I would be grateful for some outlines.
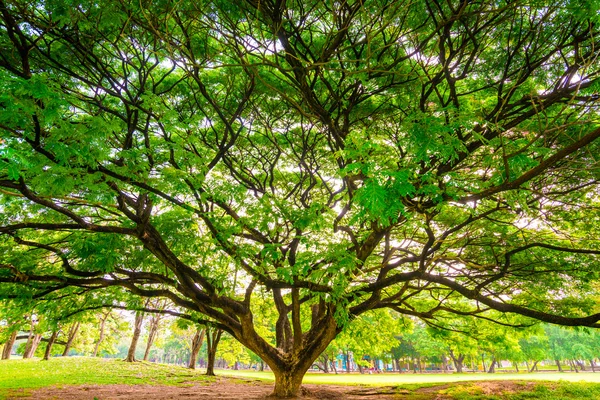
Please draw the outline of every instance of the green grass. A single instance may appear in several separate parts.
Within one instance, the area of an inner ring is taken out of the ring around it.
[[[194,371],[186,368],[145,362],[127,363],[120,360],[80,357],[68,357],[64,358],[53,358],[48,361],[41,361],[37,359],[26,359],[4,360],[0,361],[0,399],[10,394],[15,396],[14,389],[25,389],[24,396],[31,389],[55,385],[116,384],[180,385],[192,382],[198,383],[211,381],[215,379],[202,375],[202,371]]]
[[[375,386],[409,384],[446,383],[473,381],[508,380],[549,381],[585,382],[600,383],[600,373],[583,372],[581,373],[498,373],[494,374],[480,373],[448,374],[420,374],[406,373],[400,374],[396,373],[374,374],[350,374],[342,373],[336,374],[306,373],[303,383],[318,384],[355,385],[371,385]],[[274,380],[273,374],[269,372],[222,370],[217,374],[266,380]]]

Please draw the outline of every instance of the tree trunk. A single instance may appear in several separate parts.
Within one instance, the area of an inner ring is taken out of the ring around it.
[[[95,345],[92,357],[96,357],[99,350],[99,348],[105,336],[105,325],[107,320],[110,315],[110,310],[108,310],[104,315],[103,313],[100,319],[100,327],[99,338]]]
[[[3,360],[10,359],[11,354],[17,335],[17,331],[13,331],[10,336],[7,342],[5,343],[2,354],[2,358]]]
[[[264,371],[264,361],[261,360],[260,363],[259,371],[262,372]]]
[[[162,316],[159,314],[157,314],[152,316],[149,328],[150,328],[146,347],[143,360],[146,361],[148,360],[149,354],[154,341],[156,338],[158,332],[159,326],[160,321]],[[195,364],[195,359],[194,362]]]
[[[585,365],[583,361],[577,360],[574,362],[578,365],[579,365],[581,371],[585,371]]]
[[[349,373],[353,370],[352,369],[350,362],[350,351],[346,351],[346,372]]]
[[[394,360],[398,373],[402,373],[401,362],[400,364],[400,359],[397,358],[395,359]]]
[[[329,373],[329,357],[327,356],[328,355],[324,353],[321,355],[322,361],[322,365],[323,365],[322,369],[324,373]]]
[[[44,360],[49,360],[51,353],[52,348],[55,341],[59,332],[58,328],[52,332],[52,334],[48,340],[48,341],[43,359]]]
[[[579,373],[579,369],[577,367],[576,363],[572,360],[570,359],[569,361],[570,365],[572,368],[573,369],[574,369],[576,373]]]
[[[205,329],[202,329],[198,327],[194,336],[192,340],[192,345],[190,359],[188,366],[191,369],[195,369],[197,356],[202,346],[204,338],[205,333]]]
[[[207,341],[207,347],[208,359],[206,375],[211,376],[215,375],[214,371],[214,367],[217,348],[222,334],[222,329],[213,328],[212,332],[210,332],[207,327],[206,339]]]
[[[26,345],[24,353],[23,358],[24,359],[32,358],[40,343],[42,338],[42,334],[30,334],[30,336]]]
[[[556,359],[555,362],[558,368],[559,373],[560,372],[563,372],[562,365],[561,367],[560,360]]]
[[[453,349],[452,351],[451,349],[449,353],[458,374],[463,372],[463,370],[465,355],[463,354],[459,354],[458,357],[453,353]]]
[[[447,373],[448,367],[448,362],[447,358],[445,354],[444,353],[441,357],[442,363],[442,367],[443,373]]]
[[[297,397],[298,393],[300,392],[300,388],[305,371],[296,371],[292,370],[290,371],[273,371],[275,375],[275,387],[272,396],[279,398],[290,398]]]
[[[530,374],[531,373],[535,370],[538,363],[538,361],[535,361],[531,368],[529,370]]]
[[[128,353],[124,361],[129,362],[136,362],[135,355],[136,348],[140,337],[143,320],[144,314],[138,310],[136,313],[134,324],[134,330],[132,340],[129,348]]]
[[[496,363],[495,355],[494,357],[493,355],[491,363],[487,372],[490,373],[495,373]]]
[[[482,364],[483,372],[485,372],[487,370],[485,362],[485,353],[483,353],[481,354]]]
[[[588,360],[590,361],[590,366],[592,370],[592,372],[596,373],[595,372],[595,364],[593,359]]]
[[[65,345],[65,348],[62,354],[63,357],[67,356],[69,352],[75,337],[77,333],[80,326],[80,322],[75,322],[77,323],[72,324],[69,330],[67,337],[67,341]]]

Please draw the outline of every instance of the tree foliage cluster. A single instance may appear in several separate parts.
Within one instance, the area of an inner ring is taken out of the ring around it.
[[[128,296],[169,299],[180,315],[211,322],[261,357],[276,374],[275,396],[297,395],[303,374],[349,322],[365,313],[388,308],[439,327],[453,315],[501,320],[504,312],[567,326],[598,326],[597,294],[599,241],[599,56],[598,2],[567,0],[555,4],[528,0],[307,1],[177,1],[0,0],[0,235],[0,296],[50,301],[71,296]],[[261,306],[273,311],[259,316]]]

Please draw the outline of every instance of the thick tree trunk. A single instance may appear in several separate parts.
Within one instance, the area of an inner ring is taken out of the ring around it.
[[[49,360],[51,353],[52,348],[55,341],[59,332],[58,328],[57,330],[52,331],[52,334],[48,340],[44,355],[43,360]]]
[[[292,305],[280,304],[277,307],[280,313],[286,314],[291,311],[292,321],[292,336],[286,335],[286,324],[284,320],[280,327],[282,330],[276,331],[276,342],[285,346],[288,350],[281,347],[273,348],[253,331],[252,321],[250,317],[241,320],[244,335],[240,338],[242,342],[268,364],[275,376],[275,386],[272,396],[280,398],[297,397],[300,393],[302,380],[306,372],[318,357],[341,330],[333,316],[336,312],[333,307],[320,304],[317,316],[312,320],[313,325],[309,331],[305,333],[301,331],[300,314],[295,307],[299,307],[300,299],[292,290]]]
[[[162,317],[160,314],[152,315],[151,321],[149,327],[149,332],[148,339],[145,351],[143,360],[147,362],[150,352],[151,348],[157,335],[161,318]],[[194,362],[195,364],[195,359]]]
[[[490,373],[495,373],[496,363],[495,355],[494,357],[493,355],[491,363],[487,372]]]
[[[30,336],[27,343],[25,347],[23,358],[24,359],[32,358],[40,343],[42,338],[42,334],[30,334]]]
[[[80,326],[80,322],[75,322],[77,323],[72,324],[69,330],[67,337],[67,341],[65,344],[65,348],[62,354],[63,357],[67,356]]]
[[[2,354],[2,358],[3,360],[10,359],[11,354],[17,335],[17,331],[13,331],[11,335],[9,336],[8,340],[4,345],[3,351]]]
[[[464,354],[459,354],[457,357],[454,353],[451,349],[449,353],[458,374],[463,372],[463,368],[465,356]]]
[[[193,339],[192,338],[192,343],[190,359],[188,366],[191,369],[195,369],[196,365],[197,356],[202,346],[204,338],[205,333],[205,329],[197,328],[196,332]]]
[[[98,340],[95,345],[93,353],[92,352],[92,357],[96,357],[98,353],[100,345],[104,339],[105,335],[105,328],[106,322],[108,318],[110,315],[110,310],[109,310],[100,317],[100,323],[99,336]]]
[[[559,373],[560,372],[563,372],[562,365],[561,367],[560,360],[556,359],[555,362],[558,368]]]
[[[215,375],[214,371],[214,367],[216,355],[217,348],[222,334],[222,330],[214,328],[211,333],[207,327],[206,332],[207,348],[208,358],[206,375],[211,376]]]
[[[134,322],[134,330],[132,340],[129,348],[128,353],[124,361],[129,362],[134,362],[136,361],[135,357],[135,353],[141,332],[144,314],[138,311],[136,314]]]
[[[297,397],[299,393],[303,377],[306,371],[296,371],[293,370],[289,371],[274,371],[275,377],[275,387],[272,396],[279,398],[290,398]]]

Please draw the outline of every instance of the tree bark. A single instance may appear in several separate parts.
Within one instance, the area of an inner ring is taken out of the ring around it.
[[[330,359],[331,366],[333,370],[336,375],[338,374],[337,369],[337,362],[335,357],[334,357]]]
[[[495,373],[496,363],[495,355],[494,357],[493,355],[491,363],[487,372],[490,373]]]
[[[80,322],[75,322],[77,323],[72,324],[69,330],[67,337],[67,341],[65,345],[65,348],[62,354],[63,357],[67,356],[80,326]]]
[[[10,359],[11,354],[17,335],[17,331],[13,331],[9,337],[8,341],[4,344],[4,346],[2,354],[2,359],[5,360]]]
[[[570,358],[569,362],[572,368],[573,369],[574,369],[576,373],[579,373],[579,369],[577,367],[576,363],[571,359]]]
[[[463,354],[459,354],[458,357],[453,353],[453,349],[452,351],[451,349],[449,353],[458,374],[463,372],[463,370],[465,355]]]
[[[346,372],[348,373],[352,372],[352,367],[350,361],[350,351],[348,350],[345,355],[346,355]]]
[[[447,358],[445,354],[442,354],[441,358],[442,362],[442,367],[443,373],[447,373],[448,367],[448,362]]]
[[[329,373],[329,358],[326,353],[324,353],[319,357],[322,359],[321,364],[322,362],[322,367],[318,367],[322,369],[324,373]]]
[[[96,357],[99,350],[99,348],[105,336],[105,328],[106,322],[108,318],[110,315],[110,310],[107,310],[100,318],[100,327],[99,338],[95,345],[92,357]]]
[[[148,339],[143,359],[145,361],[147,361],[150,353],[151,348],[158,333],[159,325],[162,315],[156,314],[152,316],[149,328],[149,332]],[[195,359],[194,362],[195,364]]]
[[[592,372],[596,373],[594,372],[596,372],[595,369],[595,364],[593,359],[588,360],[590,361],[590,366],[592,370]]]
[[[202,346],[204,338],[205,333],[205,329],[198,327],[195,334],[193,340],[192,338],[192,343],[190,359],[188,366],[191,370],[196,368],[196,364],[197,356]]]
[[[530,373],[534,372],[536,367],[538,363],[538,361],[535,361],[532,366],[529,370]]]
[[[124,361],[129,362],[134,362],[136,361],[135,357],[135,353],[141,332],[144,314],[142,312],[138,311],[135,316],[134,325],[134,330],[132,340],[129,348],[128,353]]]
[[[42,334],[30,334],[30,336],[25,348],[23,359],[25,359],[32,358],[40,343],[42,338]]]
[[[560,372],[563,372],[562,365],[561,367],[560,360],[556,359],[555,362],[558,368],[559,373]]]
[[[206,375],[211,376],[215,375],[214,371],[214,367],[216,355],[217,348],[222,334],[222,329],[213,328],[212,332],[210,332],[207,327],[206,332],[207,348],[208,358]]]
[[[305,371],[299,371],[291,370],[289,371],[273,371],[275,375],[275,386],[273,396],[279,398],[290,398],[297,397],[298,393],[299,393],[302,381]]]
[[[49,360],[51,353],[52,348],[59,332],[58,328],[52,332],[52,334],[47,343],[43,360]]]

